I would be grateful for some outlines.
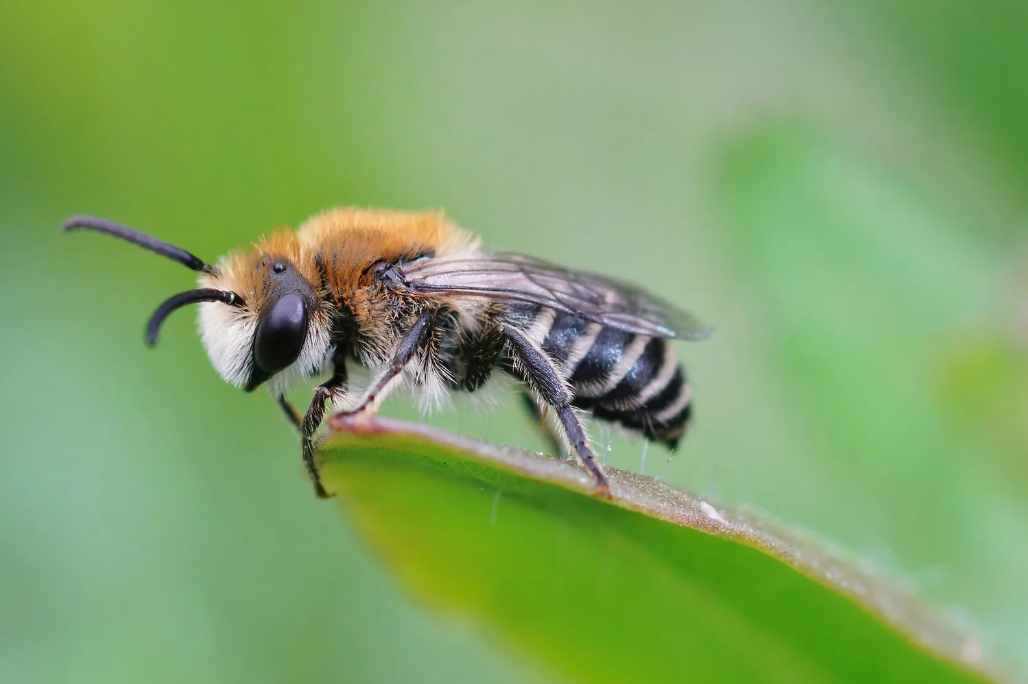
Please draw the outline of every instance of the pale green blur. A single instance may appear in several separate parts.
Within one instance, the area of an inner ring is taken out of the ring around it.
[[[528,682],[536,670],[477,629],[433,616],[402,595],[334,506],[315,501],[301,473],[296,438],[267,394],[247,395],[224,384],[209,366],[188,311],[171,318],[155,351],[142,345],[144,320],[164,297],[192,286],[193,274],[156,256],[97,235],[59,233],[60,222],[72,213],[94,213],[137,226],[209,259],[331,205],[441,208],[496,248],[516,250],[632,280],[662,293],[717,328],[711,341],[680,346],[695,386],[696,426],[668,471],[670,481],[733,503],[748,504],[823,536],[917,590],[980,635],[987,655],[997,648],[1028,666],[1028,298],[1028,245],[1022,231],[1028,185],[1028,101],[1024,3],[812,2],[490,3],[14,2],[0,4],[0,606],[0,682]],[[468,435],[541,449],[546,445],[513,402],[484,416],[468,409],[431,419]],[[640,445],[616,438],[612,463],[639,469]],[[656,446],[648,451],[647,473],[662,473],[666,455]],[[597,648],[617,648],[617,633],[596,635]],[[416,416],[401,399],[387,413]]]

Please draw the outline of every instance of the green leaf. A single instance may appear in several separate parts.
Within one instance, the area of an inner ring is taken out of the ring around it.
[[[336,493],[348,517],[402,582],[430,606],[472,622],[571,680],[586,682],[958,682],[985,681],[977,642],[949,627],[926,607],[872,577],[829,556],[815,544],[742,513],[718,508],[652,479],[611,469],[613,501],[593,497],[591,481],[575,464],[511,448],[480,443],[422,426],[379,418],[354,426],[335,416],[321,453],[324,485]]]

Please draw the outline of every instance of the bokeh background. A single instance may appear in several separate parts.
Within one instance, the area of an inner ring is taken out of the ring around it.
[[[695,384],[697,422],[666,479],[726,502],[753,507],[824,538],[843,552],[908,586],[978,636],[983,652],[1028,669],[1028,247],[1023,230],[1028,182],[1027,6],[1018,2],[769,0],[762,2],[311,3],[88,0],[50,3],[7,0],[0,10],[0,682],[240,681],[527,682],[540,674],[474,627],[432,617],[402,594],[334,507],[315,501],[299,468],[296,439],[267,394],[246,395],[222,383],[210,367],[187,313],[172,318],[155,352],[142,345],[143,322],[165,296],[192,286],[192,273],[140,250],[99,236],[59,233],[63,217],[92,212],[148,230],[208,259],[327,207],[350,204],[445,210],[492,245],[616,275],[655,288],[717,328],[714,339],[682,347]],[[542,449],[544,444],[514,402],[488,415],[461,411],[430,420],[480,438]],[[615,438],[611,462],[638,470],[641,446]],[[646,472],[662,473],[666,456],[654,446]],[[414,418],[412,407],[399,400],[386,413]],[[617,647],[618,634],[597,634],[597,648]]]

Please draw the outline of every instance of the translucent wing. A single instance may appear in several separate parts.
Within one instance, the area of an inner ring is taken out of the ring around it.
[[[703,325],[691,315],[636,287],[602,276],[570,270],[550,263],[517,254],[496,252],[479,254],[472,257],[425,258],[401,266],[408,293],[413,296],[462,296],[487,298],[491,300],[530,303],[577,315],[594,322],[630,333],[666,338],[701,339],[709,336],[711,329]]]

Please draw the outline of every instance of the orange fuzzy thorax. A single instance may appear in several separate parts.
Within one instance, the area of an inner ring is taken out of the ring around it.
[[[210,359],[223,378],[234,385],[243,386],[249,376],[254,337],[263,312],[272,304],[275,283],[270,271],[276,263],[286,261],[308,283],[316,299],[310,310],[308,339],[297,362],[268,381],[271,392],[280,393],[295,381],[307,377],[313,369],[326,363],[331,349],[332,314],[341,307],[351,312],[361,329],[376,341],[376,350],[384,354],[394,340],[393,314],[369,267],[379,262],[392,262],[425,254],[444,256],[477,249],[477,242],[440,212],[413,213],[388,210],[346,208],[331,210],[308,219],[299,229],[281,228],[255,242],[250,250],[235,252],[218,261],[217,272],[200,275],[199,286],[232,291],[241,297],[245,305],[228,307],[220,303],[200,304],[200,331]]]
[[[441,256],[456,253],[474,245],[471,234],[459,228],[441,212],[414,212],[351,208],[332,209],[310,218],[295,231],[284,227],[258,240],[248,252],[231,254],[219,263],[219,276],[204,276],[204,286],[218,287],[236,292],[257,310],[261,309],[267,295],[262,267],[268,258],[283,257],[289,260],[312,285],[319,281],[315,257],[319,255],[327,267],[329,284],[337,299],[347,299],[363,284],[361,280],[371,265],[381,261],[389,262],[426,253]]]

